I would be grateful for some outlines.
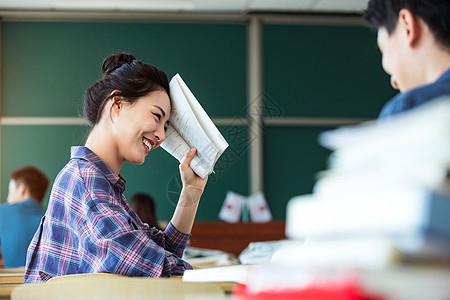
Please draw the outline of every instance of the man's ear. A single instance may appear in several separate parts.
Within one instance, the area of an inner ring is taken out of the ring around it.
[[[416,45],[421,35],[421,30],[422,30],[420,21],[418,17],[413,14],[410,10],[404,8],[399,11],[398,25],[404,34],[404,36],[408,42],[408,46],[412,47]]]
[[[22,199],[25,198],[28,193],[28,189],[24,183],[22,182],[18,184],[16,188],[17,190],[18,196],[19,194]]]

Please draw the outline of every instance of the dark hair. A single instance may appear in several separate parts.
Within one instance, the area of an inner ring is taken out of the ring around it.
[[[33,166],[26,166],[13,171],[10,175],[11,179],[15,181],[17,185],[18,184],[23,183],[28,190],[28,192],[33,199],[39,201],[41,204],[49,183],[48,177],[41,171],[37,168]]]
[[[112,96],[122,96],[123,100],[132,104],[139,98],[145,96],[154,91],[165,91],[170,95],[169,85],[167,75],[163,71],[152,65],[136,60],[132,54],[124,53],[112,55],[104,59],[102,66],[102,78],[86,91],[84,99],[84,115],[91,126],[96,125],[99,121],[106,103]],[[120,92],[112,95],[114,90],[118,90]]]
[[[147,194],[142,193],[134,194],[130,200],[130,206],[136,213],[144,223],[146,223],[151,227],[155,227],[161,229],[158,224],[158,221],[156,215],[156,209],[153,197]]]
[[[450,51],[450,0],[370,0],[367,8],[364,14],[364,19],[368,26],[377,29],[384,27],[390,35],[394,30],[397,24],[399,11],[404,8],[408,9],[415,15],[419,17],[427,24],[434,36],[437,42]]]

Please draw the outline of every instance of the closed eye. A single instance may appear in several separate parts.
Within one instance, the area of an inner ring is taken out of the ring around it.
[[[155,113],[153,113],[156,117],[159,122],[161,119],[161,114]]]

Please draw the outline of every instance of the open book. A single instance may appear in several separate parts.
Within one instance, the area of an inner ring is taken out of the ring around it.
[[[197,175],[203,178],[213,172],[214,165],[228,146],[227,142],[182,79],[178,73],[170,80],[170,95],[172,99],[172,107],[169,122],[169,126],[166,132],[166,138],[160,146],[181,162],[187,152],[194,146],[197,150],[196,155],[191,162],[190,166]]]

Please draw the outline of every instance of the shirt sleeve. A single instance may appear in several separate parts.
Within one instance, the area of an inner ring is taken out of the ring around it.
[[[170,222],[169,223],[164,231],[154,228],[152,228],[145,223],[142,223],[142,228],[146,233],[154,242],[163,247],[168,251],[174,253],[177,257],[182,257],[187,244],[190,238],[191,234],[185,234],[177,230],[175,226]]]
[[[130,276],[168,277],[172,275],[182,275],[186,269],[193,269],[188,263],[181,259],[182,254],[190,236],[177,231],[172,225],[164,232],[150,236],[141,228],[137,228],[122,206],[117,204],[117,200],[106,189],[100,188],[97,183],[95,188],[87,186],[87,192],[84,199],[86,220],[79,229],[79,241],[81,261],[80,266],[80,272],[84,273],[91,272],[107,272]]]

